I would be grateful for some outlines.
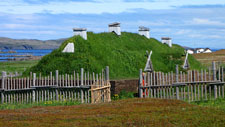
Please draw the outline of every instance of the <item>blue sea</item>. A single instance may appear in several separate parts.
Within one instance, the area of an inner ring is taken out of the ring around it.
[[[12,59],[16,57],[13,55],[27,55],[40,56],[44,56],[52,52],[54,50],[52,49],[15,49],[11,50],[7,49],[2,49],[4,50],[0,50],[0,51],[4,53],[0,53],[0,62],[4,61],[8,61],[8,59]],[[14,53],[8,53],[11,51],[16,52]],[[24,56],[20,56],[20,58],[22,57]]]

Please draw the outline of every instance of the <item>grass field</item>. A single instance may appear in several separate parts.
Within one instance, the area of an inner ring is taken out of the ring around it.
[[[64,127],[65,126],[86,126],[105,127],[110,126],[118,127],[133,126],[137,127],[152,126],[200,126],[204,127],[221,126],[225,126],[225,110],[218,108],[204,107],[193,105],[180,101],[174,100],[152,99],[139,99],[135,98],[133,99],[129,99],[114,101],[110,103],[98,104],[86,104],[71,106],[65,106],[43,107],[35,107],[26,109],[8,110],[0,110],[0,126],[8,126],[12,127],[23,126],[30,126],[34,127],[51,126],[57,127],[58,126]]]
[[[37,64],[38,62],[38,60],[31,60],[29,61],[12,61],[4,62],[0,62],[0,72],[5,71],[15,73],[16,71],[19,72],[23,72],[24,70],[29,68]],[[1,76],[1,72],[0,74]]]
[[[206,107],[210,107],[219,108],[225,110],[225,98],[220,98],[215,100],[201,101],[194,102],[190,103],[193,104]]]

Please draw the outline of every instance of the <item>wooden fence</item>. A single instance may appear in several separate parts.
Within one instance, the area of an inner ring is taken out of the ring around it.
[[[165,73],[161,72],[143,73],[141,69],[140,72],[139,81],[139,97],[143,98],[149,98],[147,97],[153,98],[174,99],[176,99],[188,101],[193,101],[206,100],[220,98],[224,98],[224,69],[225,68],[221,67],[216,68],[216,66],[215,62],[213,62],[212,69],[198,71],[196,70],[190,70],[186,72],[179,72],[178,67],[177,67],[175,75],[173,72]]]
[[[6,72],[2,72],[2,79],[0,79],[0,95],[1,103],[35,103],[47,101],[78,101],[82,103],[92,103],[107,102],[111,101],[110,93],[109,70],[107,66],[105,70],[104,68],[100,74],[91,73],[84,73],[83,67],[80,74],[74,71],[74,74],[69,74],[59,75],[59,71],[57,69],[54,76],[51,71],[50,76],[44,77],[40,74],[37,77],[36,73],[31,73],[30,77],[21,78],[7,77]]]

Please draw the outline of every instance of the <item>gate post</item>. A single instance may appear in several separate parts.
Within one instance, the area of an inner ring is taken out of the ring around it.
[[[1,102],[3,105],[4,101],[4,85],[5,81],[4,80],[6,76],[7,75],[5,71],[2,71],[2,84],[1,89],[2,87],[1,98]]]
[[[142,70],[143,69],[140,69],[139,74],[139,97],[142,98],[143,98],[143,87],[142,89],[143,83]]]
[[[106,66],[106,79],[107,85],[110,85],[109,73],[109,66]],[[107,88],[106,92],[107,90],[107,95],[106,98],[107,96],[107,101],[110,102],[111,100],[111,89],[110,91],[111,87],[111,86],[108,88]]]

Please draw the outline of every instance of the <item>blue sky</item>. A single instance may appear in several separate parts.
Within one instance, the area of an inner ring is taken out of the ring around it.
[[[158,39],[165,36],[172,37],[173,42],[184,46],[197,47],[225,48],[225,0],[0,0],[0,37],[8,37],[18,39],[26,38],[29,39],[39,39],[44,40],[70,37],[73,35],[72,28],[75,27],[84,27],[91,31],[98,33],[108,31],[107,24],[117,21],[121,23],[121,29],[124,31],[136,33],[140,25],[145,26],[150,28],[151,37]]]

